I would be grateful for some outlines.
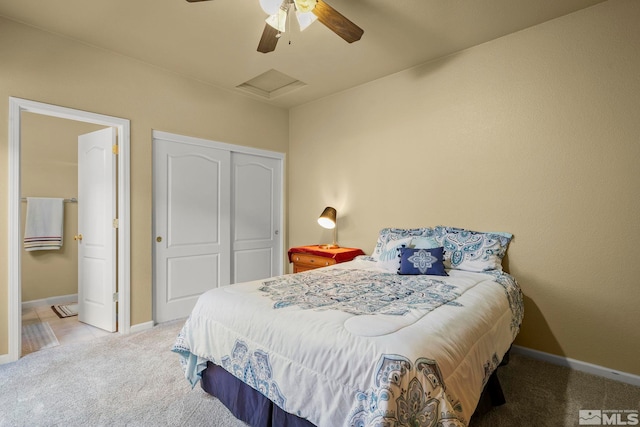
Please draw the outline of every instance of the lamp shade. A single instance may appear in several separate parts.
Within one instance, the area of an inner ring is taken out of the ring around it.
[[[282,33],[286,32],[287,14],[287,10],[282,9],[278,9],[277,13],[271,15],[265,20],[267,24],[276,29]]]
[[[318,224],[327,229],[332,229],[336,227],[336,223],[337,213],[335,208],[331,207],[326,207],[318,219]]]
[[[300,29],[300,32],[304,30],[310,25],[317,20],[317,16],[311,12],[301,13],[303,12],[297,11],[296,10],[296,15]]]
[[[269,15],[273,15],[277,13],[280,8],[282,4],[282,0],[259,0],[260,5],[264,12],[265,12]]]

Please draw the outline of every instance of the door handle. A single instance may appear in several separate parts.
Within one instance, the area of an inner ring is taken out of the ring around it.
[[[157,236],[156,239],[156,240],[158,243],[162,242],[162,238],[161,236]]]
[[[83,237],[82,234],[79,234],[74,236],[74,240],[78,241],[82,241]]]

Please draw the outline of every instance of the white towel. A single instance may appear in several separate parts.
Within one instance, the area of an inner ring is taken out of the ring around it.
[[[64,198],[27,198],[27,209],[25,229],[24,244],[26,251],[45,250],[57,250],[61,248],[63,243]]]

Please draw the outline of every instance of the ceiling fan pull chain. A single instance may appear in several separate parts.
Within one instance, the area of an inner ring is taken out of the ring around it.
[[[293,14],[295,7],[293,3],[293,1],[292,0],[288,6],[288,7],[285,26],[287,28],[288,40],[288,44],[290,45],[292,44],[291,39],[291,17]]]

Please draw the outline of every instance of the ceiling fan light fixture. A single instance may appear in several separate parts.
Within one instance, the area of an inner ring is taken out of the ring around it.
[[[308,27],[310,25],[317,20],[317,16],[310,12],[303,13],[299,11],[296,11],[296,15],[300,29],[300,31],[302,31]]]
[[[297,11],[301,13],[308,13],[312,11],[315,7],[317,3],[317,0],[294,0],[294,3]]]
[[[285,32],[288,20],[293,18],[288,13],[295,10],[301,32],[317,19],[325,26],[348,43],[352,43],[361,39],[364,31],[359,27],[322,0],[281,0],[282,2],[276,12],[270,14],[266,21],[258,46],[257,51],[263,53],[268,53],[274,51],[281,34]],[[276,0],[259,0],[261,5],[268,13],[272,11]]]
[[[280,8],[276,13],[271,15],[266,19],[266,23],[272,27],[283,33],[285,32],[286,28],[287,15],[287,11]]]
[[[282,0],[259,0],[260,5],[263,10],[263,11],[269,15],[273,15],[277,13],[281,6],[283,2]]]

